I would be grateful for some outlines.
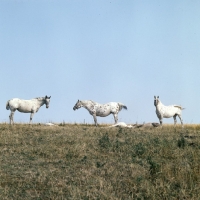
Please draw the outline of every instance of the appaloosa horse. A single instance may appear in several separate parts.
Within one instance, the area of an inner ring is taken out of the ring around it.
[[[124,104],[115,102],[112,102],[104,104],[100,104],[96,102],[89,100],[78,100],[74,107],[73,106],[73,110],[79,109],[79,108],[83,107],[88,110],[91,115],[93,116],[96,127],[97,125],[97,120],[96,116],[105,117],[111,114],[113,114],[115,122],[116,124],[118,121],[118,112],[122,110],[122,108],[127,109],[127,108]]]

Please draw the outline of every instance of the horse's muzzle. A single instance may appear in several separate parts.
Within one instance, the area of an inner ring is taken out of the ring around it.
[[[46,106],[46,108],[49,108],[49,106]]]

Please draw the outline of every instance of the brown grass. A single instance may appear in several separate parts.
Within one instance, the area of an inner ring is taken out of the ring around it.
[[[170,125],[155,129],[106,128],[105,126],[96,127],[89,125],[82,125],[68,124],[50,127],[35,124],[31,126],[20,124],[12,126],[5,124],[0,124],[0,199],[76,199],[167,199],[200,199],[200,125],[187,125],[183,131],[178,125],[176,129]]]

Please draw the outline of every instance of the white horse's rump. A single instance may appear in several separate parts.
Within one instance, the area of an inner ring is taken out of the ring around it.
[[[39,108],[45,104],[46,104],[46,108],[50,107],[49,106],[51,95],[50,97],[44,96],[46,97],[33,98],[35,99],[28,100],[24,100],[16,98],[12,99],[8,101],[7,100],[6,109],[9,110],[10,108],[11,112],[11,113],[9,117],[10,119],[10,124],[14,123],[13,120],[14,113],[17,109],[20,112],[27,113],[31,113],[30,118],[30,122],[31,124],[34,113],[38,112]]]
[[[93,117],[94,119],[95,124],[97,127],[97,120],[96,116],[105,117],[111,114],[113,114],[115,122],[116,124],[118,120],[118,112],[122,110],[122,108],[127,109],[127,108],[124,104],[115,102],[112,102],[104,104],[100,104],[96,102],[90,100],[80,101],[79,99],[73,108],[73,110],[74,110],[78,109],[82,107],[86,108]]]
[[[167,106],[163,105],[159,99],[159,96],[154,96],[154,104],[156,107],[156,112],[157,116],[159,119],[161,125],[162,127],[162,119],[164,118],[168,118],[173,117],[174,119],[174,125],[176,125],[177,119],[176,121],[176,116],[178,116],[181,122],[183,128],[183,122],[181,116],[181,112],[184,108],[180,107],[182,106],[177,105],[173,105]]]

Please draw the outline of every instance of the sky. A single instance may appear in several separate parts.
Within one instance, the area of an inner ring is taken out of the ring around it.
[[[120,111],[118,116],[120,121],[127,123],[159,122],[155,112],[154,95],[159,96],[161,101],[165,105],[177,104],[185,108],[182,113],[183,123],[196,124],[200,123],[200,93],[198,87],[200,83],[200,11],[200,0],[170,0],[166,1],[158,0],[103,0],[99,1],[89,0],[0,0],[0,71],[1,75],[0,82],[1,95],[0,100],[0,123],[9,122],[10,111],[6,110],[6,102],[11,98],[30,99],[37,97],[52,96],[49,109],[44,106],[33,116],[33,123],[41,123],[52,122],[59,123],[63,122],[70,123],[93,123],[93,118],[84,107],[74,112],[73,107],[78,100],[92,100],[102,104],[110,102],[120,102],[126,105],[129,109]],[[20,123],[29,123],[30,114],[15,111],[14,121]],[[106,117],[97,117],[98,123],[114,123],[113,115]],[[173,118],[164,119],[162,123],[173,123]]]

